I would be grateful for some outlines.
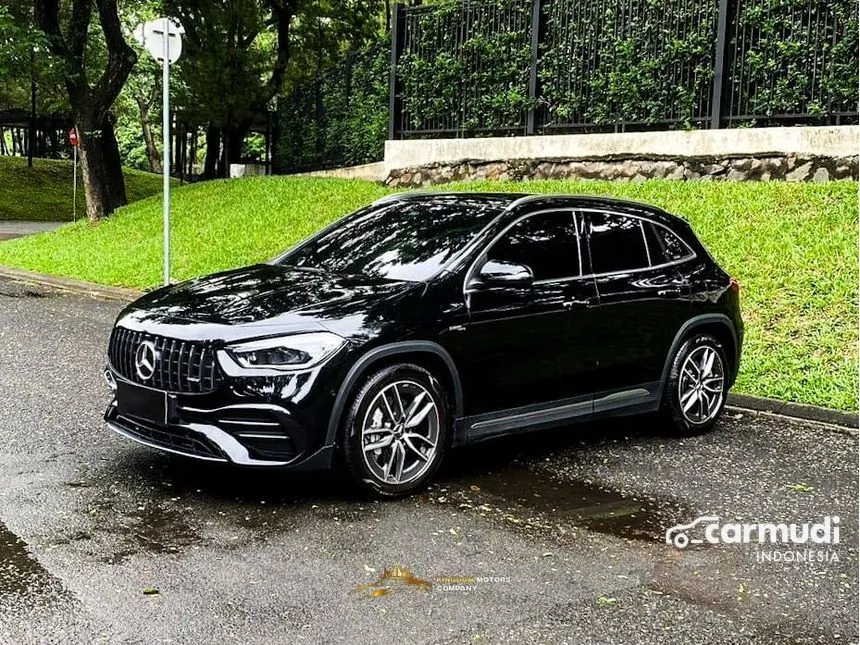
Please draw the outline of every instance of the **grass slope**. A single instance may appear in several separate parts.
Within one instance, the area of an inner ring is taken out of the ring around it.
[[[740,281],[747,337],[738,391],[848,410],[856,409],[858,363],[857,354],[858,215],[856,182],[818,184],[652,181],[637,183],[547,181],[515,183],[478,182],[448,186],[444,189],[605,194],[648,202],[687,217],[719,262]],[[389,192],[383,187],[368,182],[319,178],[263,177],[195,184],[174,191],[174,277],[182,279],[225,268],[266,260],[338,217]],[[159,283],[161,255],[161,200],[158,196],[128,206],[111,219],[95,226],[82,221],[46,234],[0,243],[0,264],[116,285],[145,287]]]
[[[68,221],[72,221],[73,177],[73,167],[71,161],[59,160],[35,159],[33,168],[29,168],[25,158],[0,156],[0,220]],[[157,194],[161,189],[162,176],[126,168],[124,172],[129,203]],[[78,168],[77,217],[85,217],[85,203],[81,175]]]

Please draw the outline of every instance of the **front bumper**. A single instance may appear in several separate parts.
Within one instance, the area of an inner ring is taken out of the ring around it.
[[[304,470],[327,468],[330,464],[332,447],[323,445],[322,434],[306,424],[307,416],[300,415],[289,402],[277,403],[239,399],[222,392],[212,396],[198,396],[166,393],[167,413],[163,422],[136,416],[121,408],[115,395],[104,415],[108,427],[121,435],[144,445],[164,451],[211,462],[229,463],[241,466],[286,467]],[[138,388],[108,367],[104,370],[105,379],[115,394],[118,381]]]

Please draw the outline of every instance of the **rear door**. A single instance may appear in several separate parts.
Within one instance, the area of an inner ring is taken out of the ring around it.
[[[599,365],[595,381],[595,390],[603,393],[626,390],[660,381],[666,357],[676,333],[691,313],[690,287],[677,269],[677,261],[669,258],[662,238],[666,232],[674,238],[674,234],[649,220],[624,214],[601,211],[589,211],[585,213],[591,262],[599,298]],[[595,412],[600,410],[596,399]]]

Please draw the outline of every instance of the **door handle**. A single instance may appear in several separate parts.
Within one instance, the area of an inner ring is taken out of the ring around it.
[[[590,308],[599,305],[599,298],[597,297],[586,298],[584,301],[579,301],[573,300],[563,301],[563,305],[564,309],[568,310],[573,309],[576,304],[582,304]]]
[[[669,288],[665,289],[657,290],[657,295],[660,297],[680,297],[682,293],[680,288]]]

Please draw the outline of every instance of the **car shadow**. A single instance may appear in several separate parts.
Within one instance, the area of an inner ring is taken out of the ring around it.
[[[127,444],[129,449],[117,453],[104,467],[104,478],[114,481],[124,481],[133,486],[134,479],[150,490],[164,488],[174,495],[190,494],[203,495],[213,501],[222,501],[296,505],[324,502],[360,502],[369,500],[348,478],[342,469],[316,472],[300,472],[237,467],[190,459]],[[514,468],[525,462],[539,461],[564,451],[568,454],[610,442],[639,440],[660,435],[660,421],[649,416],[589,422],[509,436],[451,450],[434,479],[434,486],[442,486],[473,476],[495,473],[502,478],[506,468]]]

